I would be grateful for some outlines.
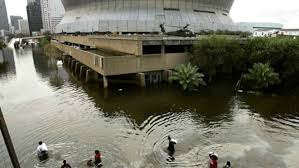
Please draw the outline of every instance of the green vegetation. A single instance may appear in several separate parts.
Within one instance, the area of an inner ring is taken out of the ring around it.
[[[52,37],[50,32],[45,32],[44,35],[46,37],[41,38],[39,41],[41,46],[44,47],[49,44],[50,44],[51,39]]]
[[[214,31],[212,30],[203,30],[198,33],[196,34],[203,35],[225,35],[236,36],[243,37],[243,38],[251,36],[252,34],[251,32],[237,31],[221,30]]]
[[[243,50],[240,45],[238,41],[221,36],[210,36],[212,37],[205,38],[199,41],[194,46],[193,54],[191,58],[191,63],[198,66],[198,67],[202,67],[204,72],[209,75],[209,82],[212,82],[215,77],[217,73],[217,69],[222,68],[221,72],[226,72],[231,73],[235,69],[241,69],[240,64],[243,60]]]
[[[61,57],[63,53],[58,48],[51,44],[48,44],[44,46],[44,52],[46,56],[51,57],[57,58]]]
[[[209,77],[209,83],[224,76],[229,76],[233,78],[240,79],[243,73],[259,72],[257,68],[261,68],[261,73],[264,73],[263,70],[267,71],[266,75],[278,73],[281,82],[278,84],[268,79],[264,79],[267,81],[264,85],[259,82],[265,82],[258,79],[257,73],[256,75],[257,80],[253,87],[259,90],[263,90],[274,84],[273,89],[289,89],[297,87],[299,84],[299,78],[297,77],[299,73],[299,39],[295,39],[286,37],[272,38],[253,38],[244,40],[228,38],[226,37],[213,35],[203,39],[201,39],[193,46],[193,53],[191,57],[191,62],[192,64],[202,68],[203,72]],[[246,85],[245,80],[242,84]],[[249,81],[253,82],[253,78]],[[253,68],[249,70],[252,66]]]
[[[279,74],[274,72],[269,63],[264,64],[262,63],[255,63],[252,68],[248,70],[250,72],[244,75],[244,80],[245,82],[250,88],[251,89],[255,90],[260,91],[267,89],[271,86],[276,85],[280,82],[279,78]]]
[[[204,74],[200,73],[198,73],[198,69],[197,66],[194,66],[189,63],[187,65],[183,64],[182,64],[175,68],[175,69],[171,77],[171,80],[176,81],[180,82],[179,83],[183,88],[185,90],[191,91],[196,90],[196,88],[200,85],[206,85],[205,81],[203,80]]]

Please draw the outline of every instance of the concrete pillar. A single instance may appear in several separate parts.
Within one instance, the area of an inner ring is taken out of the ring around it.
[[[80,62],[76,62],[75,66],[75,70],[74,73],[77,74],[79,73],[79,69],[81,64]]]
[[[87,67],[83,65],[80,66],[79,78],[82,78],[85,73],[86,75],[86,71]]]
[[[146,86],[145,75],[144,73],[138,73],[138,76],[139,84],[141,87],[145,87]]]
[[[76,60],[72,60],[71,67],[70,66],[71,70],[74,70],[75,66],[77,62]]]
[[[72,58],[71,56],[68,60],[67,65],[69,68],[71,66]]]
[[[92,79],[92,75],[93,71],[89,69],[85,71],[87,72],[86,73],[85,82],[87,83],[91,81]]]
[[[172,74],[172,70],[164,70],[163,73],[163,81],[165,81],[171,83],[172,82],[170,78],[171,78]]]
[[[161,46],[161,54],[164,55],[165,53],[165,45],[163,43]]]
[[[108,80],[106,76],[103,76],[103,84],[105,89],[108,88]]]

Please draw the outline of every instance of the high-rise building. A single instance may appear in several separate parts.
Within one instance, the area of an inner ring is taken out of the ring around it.
[[[28,20],[25,20],[21,19],[23,20],[18,20],[19,32],[20,33],[26,36],[29,35],[30,35],[29,25]]]
[[[9,25],[8,20],[6,7],[5,0],[0,0],[0,30],[3,29],[7,31],[9,31]]]
[[[31,36],[33,32],[40,32],[43,27],[42,19],[41,6],[40,0],[36,0],[34,1],[32,0],[28,0],[27,9],[27,13],[29,25],[30,32]]]
[[[20,16],[12,16],[14,15],[10,16],[11,24],[11,26],[13,26],[15,31],[18,30],[19,30],[18,20],[22,20],[24,18]]]
[[[41,0],[41,6],[43,23],[43,27],[45,31],[55,32],[55,28],[57,24],[61,21],[64,15],[65,11],[63,6],[61,0]]]

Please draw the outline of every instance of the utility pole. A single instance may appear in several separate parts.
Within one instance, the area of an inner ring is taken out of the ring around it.
[[[10,157],[12,163],[14,168],[20,168],[20,165],[16,154],[10,137],[5,121],[4,117],[2,113],[1,108],[0,109],[0,127],[3,137],[4,140]]]

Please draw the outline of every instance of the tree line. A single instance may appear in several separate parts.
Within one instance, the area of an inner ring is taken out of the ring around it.
[[[296,88],[299,83],[299,39],[285,37],[273,38],[259,38],[237,39],[230,38],[226,36],[218,36],[214,35],[199,40],[193,47],[193,50],[191,56],[190,63],[200,70],[196,73],[202,72],[205,76],[205,80],[210,84],[223,77],[229,77],[237,81],[240,80],[239,83],[240,88],[247,90],[268,91],[283,89]],[[178,67],[174,72],[178,72]]]

